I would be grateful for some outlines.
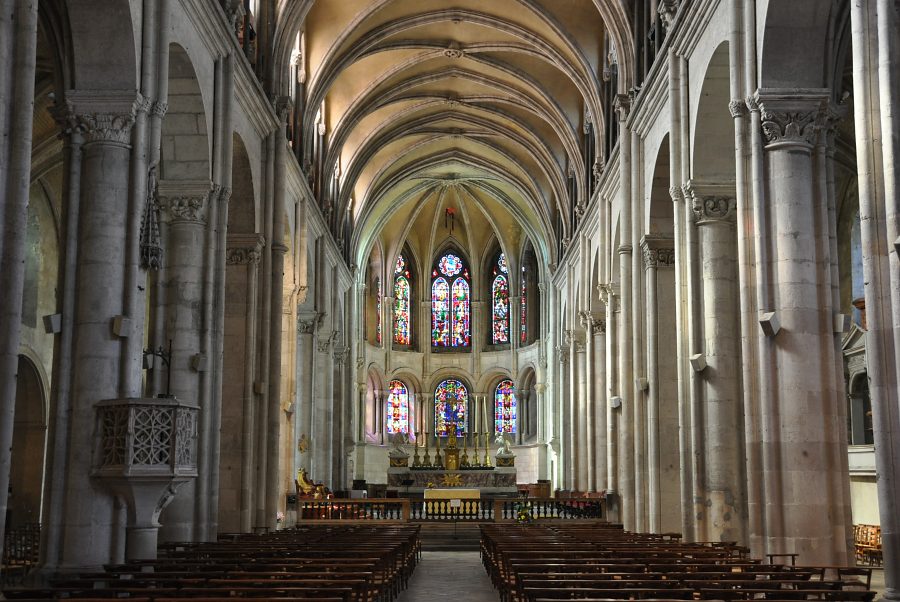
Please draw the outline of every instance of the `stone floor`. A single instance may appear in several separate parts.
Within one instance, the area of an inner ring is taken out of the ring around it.
[[[492,588],[491,583],[482,563],[478,552],[469,551],[463,552],[424,551],[421,560],[410,580],[408,589],[402,593],[397,602],[438,602],[442,601],[465,602],[498,602],[499,594]]]

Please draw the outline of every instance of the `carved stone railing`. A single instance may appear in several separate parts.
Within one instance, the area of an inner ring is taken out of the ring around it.
[[[129,503],[126,550],[128,558],[155,558],[159,514],[172,501],[178,486],[197,476],[197,440],[199,407],[193,404],[171,398],[133,398],[102,401],[96,404],[96,438],[92,476]]]

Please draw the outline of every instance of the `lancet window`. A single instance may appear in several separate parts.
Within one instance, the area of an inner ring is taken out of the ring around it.
[[[470,343],[470,295],[469,272],[462,259],[449,251],[439,258],[432,272],[432,343],[433,347],[468,347]]]
[[[409,430],[409,394],[406,386],[401,380],[391,380],[389,387],[389,393],[386,405],[386,410],[387,434],[401,433],[408,434]]]
[[[500,254],[493,268],[491,288],[492,310],[492,344],[510,343],[510,307],[509,292],[510,292],[507,261],[504,253]]]
[[[394,278],[394,323],[393,340],[396,345],[411,345],[411,298],[412,278],[407,259],[404,255],[400,254],[395,265]]]
[[[495,404],[495,433],[505,433],[516,434],[517,412],[517,403],[513,381],[506,379],[500,382],[496,387],[494,396]]]
[[[466,431],[468,396],[467,387],[458,379],[446,379],[436,387],[434,396],[435,418],[435,432],[437,436],[446,437],[455,430],[456,436],[462,437]]]

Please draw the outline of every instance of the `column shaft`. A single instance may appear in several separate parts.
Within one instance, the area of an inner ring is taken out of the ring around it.
[[[69,424],[71,436],[65,490],[63,547],[60,568],[95,567],[117,560],[111,554],[117,535],[112,497],[89,480],[95,421],[94,404],[100,400],[116,398],[119,391],[120,359],[123,344],[111,329],[113,319],[123,312],[127,212],[129,191],[130,132],[134,117],[135,96],[101,100],[89,94],[69,93],[79,120],[86,133],[83,157],[76,291],[77,299],[74,318],[73,387]]]

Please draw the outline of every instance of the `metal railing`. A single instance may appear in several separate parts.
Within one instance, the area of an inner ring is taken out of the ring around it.
[[[338,520],[407,522],[412,521],[452,521],[495,522],[519,520],[521,512],[528,516],[528,520],[555,519],[567,520],[604,519],[606,515],[603,499],[591,499],[529,498],[525,499],[440,499],[373,498],[369,499],[335,499],[321,500],[299,499],[297,503],[297,522]]]
[[[38,562],[40,553],[40,539],[41,527],[39,523],[26,523],[20,526],[12,528],[7,528],[4,534],[2,553],[2,585],[6,586],[19,584],[27,572]]]

